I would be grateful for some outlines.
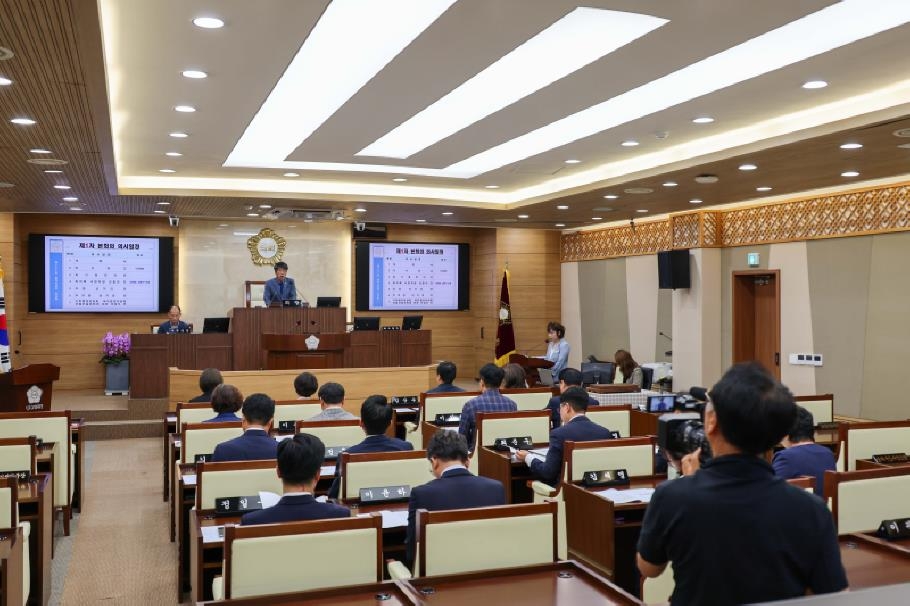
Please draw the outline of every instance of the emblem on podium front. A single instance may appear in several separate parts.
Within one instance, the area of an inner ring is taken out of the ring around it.
[[[320,342],[320,339],[315,335],[311,335],[304,341],[309,351],[317,350]]]
[[[42,410],[44,407],[41,401],[43,394],[43,390],[36,385],[32,385],[26,392],[27,402],[26,410],[31,411],[38,410]]]

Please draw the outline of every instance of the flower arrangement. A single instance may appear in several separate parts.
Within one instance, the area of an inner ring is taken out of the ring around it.
[[[105,364],[116,364],[129,359],[129,354],[131,347],[130,334],[127,332],[116,336],[112,332],[108,332],[102,340],[103,348],[103,355],[99,362]]]

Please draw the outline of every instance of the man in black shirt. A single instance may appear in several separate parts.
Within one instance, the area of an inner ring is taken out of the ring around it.
[[[653,495],[644,519],[638,545],[638,568],[645,577],[657,577],[671,561],[676,582],[671,605],[728,605],[780,600],[804,595],[836,592],[846,589],[847,583],[831,514],[820,499],[775,477],[771,467],[761,456],[786,434],[797,413],[792,394],[756,363],[734,365],[713,388],[705,412],[705,432],[715,457],[693,474],[661,484]],[[693,465],[697,452],[684,459],[684,467]]]

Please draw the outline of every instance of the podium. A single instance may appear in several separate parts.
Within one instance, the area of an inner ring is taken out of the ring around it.
[[[533,387],[541,385],[538,368],[552,368],[553,362],[541,358],[527,357],[521,354],[516,353],[509,356],[509,363],[515,363],[521,366],[525,371],[527,383],[529,387]],[[554,376],[554,383],[559,379]]]
[[[261,334],[262,347],[267,353],[267,370],[345,368],[345,352],[350,346],[350,335],[346,333],[322,333],[313,336],[319,341],[315,349],[310,349],[306,342],[312,336],[305,334]]]
[[[53,381],[58,380],[60,375],[60,368],[52,364],[35,364],[22,367],[0,375],[0,412],[38,412],[51,410]]]

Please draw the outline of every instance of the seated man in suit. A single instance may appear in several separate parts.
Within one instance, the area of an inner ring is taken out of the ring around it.
[[[321,386],[318,391],[318,395],[322,410],[321,412],[308,419],[308,421],[319,421],[352,420],[358,418],[343,408],[345,391],[342,385],[332,382],[328,382]]]
[[[468,451],[467,442],[462,435],[453,431],[439,429],[430,440],[426,449],[432,473],[437,478],[423,485],[413,487],[410,495],[407,534],[407,562],[410,567],[414,561],[418,508],[433,511],[451,509],[465,509],[501,505],[505,505],[505,491],[501,482],[488,478],[473,475],[468,470]]]
[[[318,389],[318,380],[312,373],[304,371],[299,374],[294,380],[294,388],[299,400],[311,399]]]
[[[265,282],[263,293],[263,300],[266,306],[275,305],[279,305],[286,300],[296,300],[297,298],[295,283],[293,279],[287,276],[288,266],[286,262],[280,261],[274,265],[275,278],[270,279]]]
[[[313,495],[319,476],[325,453],[325,446],[317,436],[301,433],[281,442],[277,450],[277,473],[282,482],[283,496],[274,506],[244,514],[241,519],[241,525],[250,525],[335,518],[346,518],[351,516],[349,509],[335,504],[317,502]]]
[[[551,431],[548,451],[545,458],[540,455],[521,450],[516,453],[517,459],[526,463],[535,477],[547,484],[554,486],[559,482],[562,468],[564,444],[566,440],[578,442],[611,439],[610,430],[599,425],[587,418],[585,414],[589,401],[589,396],[585,390],[580,387],[569,387],[560,396],[560,406],[561,426]]]
[[[833,452],[829,448],[816,444],[814,440],[814,419],[812,413],[803,407],[797,405],[797,418],[787,435],[781,441],[785,449],[775,453],[772,463],[775,475],[784,479],[788,479],[800,476],[812,476],[816,478],[815,494],[821,496],[823,492],[824,480],[824,474],[825,470],[836,471],[836,462]]]
[[[180,319],[182,312],[180,306],[175,304],[169,309],[168,316],[168,320],[162,323],[158,329],[158,334],[164,334],[187,333],[191,332],[189,324],[188,324]]]
[[[215,368],[206,368],[201,372],[199,380],[199,386],[202,393],[188,401],[191,403],[204,402],[210,402],[212,397],[213,390],[219,385],[223,383],[223,377],[219,370]]]
[[[473,451],[476,431],[476,412],[514,412],[518,410],[517,405],[513,400],[502,395],[499,390],[504,378],[504,370],[491,362],[481,367],[479,374],[482,393],[466,402],[462,408],[458,433],[465,436],[469,449]]]
[[[240,436],[217,445],[212,456],[212,462],[275,459],[277,454],[277,442],[269,434],[275,411],[275,402],[267,394],[255,393],[246,398],[242,407],[242,426],[244,433]]]
[[[414,450],[412,444],[403,440],[385,435],[393,417],[393,411],[384,395],[370,395],[361,406],[361,425],[367,437],[360,443],[352,446],[345,451],[349,453],[365,453]],[[336,469],[334,481],[328,492],[328,498],[338,498],[341,484],[340,465]]]
[[[212,392],[211,404],[213,411],[217,414],[213,418],[205,420],[204,422],[238,422],[243,420],[236,413],[241,409],[243,402],[243,396],[237,387],[227,384],[219,384]]]
[[[465,391],[461,387],[455,386],[451,383],[456,379],[457,367],[452,361],[442,361],[437,365],[436,374],[437,386],[426,391],[426,393],[437,393],[460,392]]]
[[[583,375],[579,370],[572,368],[565,368],[559,374],[558,379],[558,383],[560,394],[564,393],[569,387],[582,387],[583,383]],[[551,429],[555,429],[561,425],[560,409],[560,396],[553,396],[549,401],[547,407],[551,413]],[[589,406],[597,406],[601,403],[589,395]]]

